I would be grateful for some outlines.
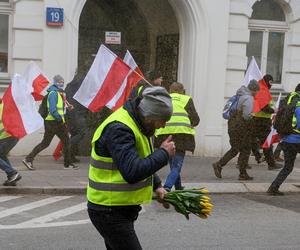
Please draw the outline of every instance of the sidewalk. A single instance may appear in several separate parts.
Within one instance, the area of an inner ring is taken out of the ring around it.
[[[37,170],[33,171],[29,171],[22,163],[23,157],[10,157],[11,164],[22,174],[22,179],[16,187],[8,187],[0,186],[0,193],[12,193],[10,194],[23,193],[66,194],[84,194],[86,189],[88,174],[88,167],[89,157],[79,157],[81,161],[78,165],[81,169],[77,170],[63,170],[63,160],[55,161],[49,156],[42,156],[35,159],[34,164]],[[182,181],[186,187],[207,187],[211,193],[265,192],[278,173],[278,171],[268,171],[266,163],[256,164],[252,156],[249,163],[253,168],[248,171],[250,175],[254,177],[254,181],[238,181],[238,169],[236,169],[236,159],[223,169],[223,179],[217,179],[214,175],[211,165],[217,159],[205,157],[200,158],[196,157],[186,157],[185,163],[182,172]],[[300,158],[295,162],[295,167],[293,172],[282,186],[281,190],[287,192],[300,192]],[[158,174],[164,182],[170,167],[165,167]],[[6,178],[5,174],[0,174],[0,183],[4,182]]]

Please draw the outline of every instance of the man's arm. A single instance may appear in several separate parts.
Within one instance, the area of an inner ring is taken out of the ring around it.
[[[187,104],[185,108],[185,109],[187,112],[192,126],[195,127],[199,124],[200,120],[199,116],[194,105],[192,98],[191,98]]]
[[[135,138],[133,133],[131,129],[125,125],[121,123],[116,122],[108,125],[103,133],[101,137],[95,144],[95,150],[98,155],[103,155],[103,148],[106,147],[110,155],[118,167],[119,170],[124,179],[129,183],[136,183],[152,175],[156,172],[163,167],[168,164],[169,156],[168,152],[162,148],[158,149],[146,158],[139,157],[137,149],[135,143]]]

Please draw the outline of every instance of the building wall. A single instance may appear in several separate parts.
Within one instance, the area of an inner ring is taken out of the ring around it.
[[[186,84],[187,93],[193,97],[196,107],[200,114],[201,122],[197,129],[196,141],[197,145],[195,155],[217,156],[223,153],[228,147],[227,126],[221,115],[222,109],[226,99],[231,96],[240,85],[247,65],[246,48],[249,38],[248,21],[251,15],[254,0],[169,0],[177,19],[180,36],[180,44],[178,74],[178,80]],[[22,73],[30,60],[35,60],[50,78],[57,73],[64,75],[67,82],[71,80],[77,67],[78,27],[80,16],[85,0],[30,0],[26,1],[16,1],[14,8],[12,27],[12,50],[11,71],[15,73]],[[291,90],[300,79],[300,0],[281,0],[288,17],[289,29],[285,51],[285,66],[284,87],[287,91]],[[65,15],[65,25],[61,28],[48,28],[45,23],[45,8],[47,7],[64,7]],[[42,130],[21,140],[12,153],[17,154],[27,154],[42,138]],[[48,154],[53,151],[54,142],[51,147],[43,153]],[[146,7],[141,5],[141,9]],[[151,19],[151,14],[147,18]]]

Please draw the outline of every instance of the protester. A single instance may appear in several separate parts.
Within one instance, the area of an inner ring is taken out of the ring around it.
[[[130,94],[129,98],[133,99],[134,98],[143,92],[144,89],[151,86],[162,86],[163,78],[162,73],[156,70],[150,70],[146,75],[146,80],[147,78],[150,82],[150,84],[144,80],[141,80],[132,90]]]
[[[2,120],[2,116],[3,106],[2,99],[0,99],[0,118],[1,116],[0,125],[0,168],[5,172],[7,176],[7,180],[2,184],[5,186],[15,186],[18,181],[22,178],[20,174],[12,167],[7,157],[8,154],[17,143],[18,142],[18,138],[16,138],[11,135],[7,132],[5,131]]]
[[[161,186],[160,179],[156,176],[153,181],[152,176],[160,169],[168,163],[169,158],[173,156],[175,152],[175,144],[170,137],[162,143],[160,148],[154,151],[151,139],[156,129],[163,127],[170,118],[172,114],[172,104],[170,96],[164,88],[160,87],[153,87],[145,89],[141,96],[129,100],[125,103],[124,107],[119,109],[107,118],[97,129],[92,140],[92,150],[89,171],[89,183],[87,191],[88,205],[88,210],[89,216],[93,224],[105,240],[106,249],[132,249],[130,250],[142,249],[134,229],[134,221],[138,218],[138,214],[141,209],[140,204],[150,203],[152,199],[152,189],[162,199],[166,192]]]
[[[228,133],[230,138],[230,142],[231,148],[218,162],[213,163],[213,167],[215,174],[217,178],[222,178],[222,167],[224,166],[239,153],[238,162],[240,173],[239,180],[253,180],[253,177],[249,176],[246,170],[251,150],[251,141],[252,115],[253,108],[254,102],[254,97],[259,90],[259,83],[255,80],[251,80],[247,87],[243,86],[236,92],[239,97],[237,107],[237,111],[232,114],[229,119],[228,124]]]
[[[79,169],[70,161],[69,138],[68,133],[65,124],[64,109],[65,111],[65,102],[63,94],[64,80],[60,75],[56,75],[53,79],[53,85],[48,88],[47,93],[48,91],[47,100],[47,106],[48,114],[45,119],[44,123],[45,131],[43,139],[32,151],[23,161],[24,165],[30,170],[35,170],[33,165],[33,161],[36,155],[49,146],[54,136],[57,135],[63,144],[64,160],[64,169]]]
[[[296,157],[298,152],[300,154],[300,101],[297,101],[296,108],[293,116],[292,123],[294,130],[292,134],[282,136],[281,145],[284,153],[284,166],[270,186],[267,192],[270,195],[285,195],[279,189],[281,185],[293,170]],[[299,83],[295,89],[295,92],[290,93],[288,98],[287,105],[291,103],[293,98],[300,98],[300,85]]]
[[[73,80],[69,83],[67,85],[65,89],[66,96],[68,103],[72,105],[74,109],[66,109],[66,122],[70,136],[71,134],[70,141],[70,155],[71,159],[70,160],[72,163],[79,162],[79,158],[76,158],[76,154],[78,149],[77,147],[80,142],[84,137],[87,134],[88,130],[86,118],[88,111],[86,108],[76,101],[73,97],[78,90],[82,83],[83,77],[78,74],[76,74]]]
[[[272,125],[272,115],[275,111],[275,105],[272,99],[269,103],[258,112],[253,114],[252,141],[252,150],[254,153],[255,157],[258,162],[261,162],[261,158],[259,150],[264,143],[268,136],[271,131]],[[268,165],[268,170],[272,170],[281,168],[281,166],[275,163],[272,147],[267,148],[263,148],[263,152],[266,161]],[[272,75],[267,74],[263,78],[267,85],[269,89],[272,87],[273,79]]]
[[[175,155],[171,158],[169,162],[171,171],[168,176],[164,185],[164,188],[169,192],[175,184],[175,190],[180,190],[184,189],[181,183],[181,179],[180,175],[181,169],[183,164],[186,151],[194,152],[195,148],[195,131],[194,127],[198,125],[200,121],[199,117],[194,105],[192,98],[184,93],[185,92],[184,87],[181,83],[175,82],[170,85],[170,95],[172,99],[173,111],[172,117],[166,124],[165,128],[162,128],[156,131],[155,135],[157,136],[155,140],[156,146],[159,146],[171,134],[176,146],[176,151]]]

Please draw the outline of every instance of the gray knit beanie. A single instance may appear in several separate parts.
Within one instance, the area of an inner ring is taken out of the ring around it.
[[[60,82],[58,81],[64,81],[64,78],[60,75],[55,75],[53,78],[53,83],[56,84]]]
[[[150,118],[154,120],[167,121],[171,118],[173,110],[171,97],[168,93],[165,88],[156,86],[158,87],[149,87],[144,90],[142,94],[142,99],[138,106],[138,109],[143,117],[148,118]]]
[[[248,85],[248,89],[251,91],[259,91],[260,87],[259,88],[259,83],[255,80],[253,78],[253,81],[252,79]]]

